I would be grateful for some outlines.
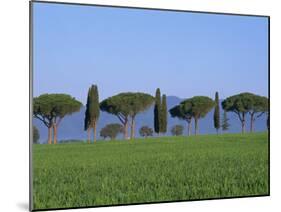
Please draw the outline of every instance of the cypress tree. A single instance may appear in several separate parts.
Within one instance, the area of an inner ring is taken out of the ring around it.
[[[160,90],[161,89],[157,88],[155,98],[154,115],[154,129],[155,133],[159,134],[161,127],[161,119],[160,121],[161,113],[161,95]]]
[[[90,101],[90,97],[91,87],[90,89],[89,87],[88,92],[86,107],[85,113],[84,124],[84,130],[87,131],[88,135],[88,143],[90,143],[90,128],[89,123],[90,125],[89,118],[89,109]]]
[[[93,128],[94,138],[94,142],[96,142],[96,130],[97,124],[99,117],[100,114],[99,101],[98,87],[96,85],[92,85],[91,90],[91,99],[90,103],[89,112],[90,118],[91,128]]]
[[[222,129],[223,131],[227,131],[229,128],[230,124],[228,122],[229,119],[227,118],[227,114],[225,110],[224,111],[222,123]]]
[[[166,95],[164,95],[166,94],[162,95],[161,112],[161,132],[165,134],[167,131],[167,108]]]
[[[99,104],[99,100],[98,89],[96,85],[92,85],[89,90],[88,93],[86,108],[85,115],[84,124],[84,128],[85,132],[87,129],[88,133],[88,143],[90,143],[90,130],[93,129],[94,137],[94,141],[96,141],[96,132],[97,122],[99,118],[100,111]]]
[[[214,120],[214,128],[216,129],[217,133],[218,134],[220,127],[220,115],[219,100],[219,96],[217,91],[215,94],[215,103],[214,118],[213,116]]]

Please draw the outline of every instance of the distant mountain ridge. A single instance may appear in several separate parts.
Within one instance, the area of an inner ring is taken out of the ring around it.
[[[84,130],[84,122],[85,106],[83,106],[80,111],[64,118],[61,123],[58,130],[58,140],[76,139],[77,140],[87,140],[87,134]],[[136,120],[136,137],[140,137],[139,132],[139,128],[144,125],[148,125],[149,127],[153,128],[153,106],[148,109],[148,110],[137,115]],[[199,120],[199,134],[215,134],[216,132],[213,126],[213,110],[211,110],[206,116],[205,118]],[[99,136],[99,132],[106,124],[113,123],[120,123],[117,117],[113,115],[101,111],[97,129],[98,134],[97,138],[101,139]],[[230,127],[228,132],[232,133],[236,133],[241,131],[241,125],[239,120],[235,113],[227,113],[229,119]],[[186,122],[176,118],[172,118],[168,112],[168,122],[167,131],[166,135],[171,135],[170,130],[174,124],[179,124],[183,125],[184,129],[184,134],[187,134],[187,129]],[[40,133],[40,142],[42,143],[46,142],[47,138],[47,128],[38,120],[34,118],[33,123],[38,129]],[[266,117],[267,116],[263,115],[255,121],[255,131],[266,131]],[[180,102],[184,100],[175,96],[167,96],[167,106],[168,110],[180,103]],[[249,130],[249,118],[247,116],[246,129]],[[192,134],[194,131],[194,120],[192,123]],[[222,119],[223,111],[220,104],[221,117]],[[118,138],[122,138],[121,134]],[[220,100],[221,103],[224,100]]]

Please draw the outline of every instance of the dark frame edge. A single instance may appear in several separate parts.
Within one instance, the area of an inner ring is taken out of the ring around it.
[[[271,189],[270,180],[270,125],[271,127],[270,118],[270,86],[270,17],[271,16],[267,17],[268,21],[268,55],[267,53],[268,57],[268,113],[269,121],[268,138],[268,194],[270,197],[270,187]]]
[[[59,210],[78,209],[84,209],[99,208],[112,207],[129,206],[146,205],[157,204],[174,203],[195,202],[200,201],[217,200],[221,200],[243,198],[250,198],[267,197],[271,196],[268,194],[263,194],[259,195],[254,195],[242,196],[224,197],[207,198],[203,199],[198,199],[184,200],[180,200],[172,201],[174,200],[168,201],[150,202],[131,203],[125,204],[104,205],[88,206],[77,207],[63,208],[57,208],[39,209],[34,209],[31,211],[50,211]]]
[[[33,123],[32,119],[33,109],[32,104],[33,106],[33,1],[29,1],[29,211],[33,211],[33,176],[32,172],[33,168],[32,163],[33,153],[32,155],[33,133]]]
[[[129,9],[140,9],[149,10],[177,12],[181,12],[198,13],[205,14],[224,15],[244,16],[253,17],[261,17],[266,18],[270,17],[269,15],[265,15],[249,14],[235,13],[219,12],[201,11],[189,10],[173,9],[157,8],[151,7],[131,6],[113,5],[99,4],[83,3],[65,2],[53,1],[45,0],[47,1],[41,0],[31,0],[31,2],[36,3],[55,4],[69,5],[86,6],[106,7],[112,8]]]

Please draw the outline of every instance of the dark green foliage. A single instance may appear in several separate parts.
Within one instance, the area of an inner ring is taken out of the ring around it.
[[[194,97],[187,99],[180,103],[185,109],[183,110],[188,111],[188,113],[194,118],[195,122],[195,134],[198,134],[198,121],[200,118],[204,118],[208,112],[212,109],[214,105],[214,101],[210,98],[205,96],[194,96]]]
[[[142,126],[139,130],[139,134],[143,137],[153,136],[153,129],[147,126]]]
[[[161,128],[160,131],[162,133],[166,133],[167,131],[167,108],[166,95],[164,94],[163,96],[162,94],[161,110],[161,119],[160,124],[161,122],[160,127]]]
[[[189,103],[190,107],[191,114],[192,114],[194,118],[201,118],[205,117],[208,112],[212,109],[214,105],[214,101],[210,98],[205,96],[195,96],[191,98],[183,101],[181,104],[184,104]]]
[[[253,101],[249,111],[250,117],[250,131],[253,132],[254,128],[254,121],[262,115],[267,112],[268,112],[268,98],[263,96],[255,95],[251,98],[253,98]]]
[[[126,94],[120,93],[120,94],[110,97],[104,100],[100,103],[100,108],[101,110],[112,114],[117,116],[118,118],[124,120],[121,118],[129,117],[131,110],[129,109],[131,109],[129,104],[130,104],[132,99]]]
[[[39,131],[36,126],[33,126],[33,143],[36,144],[40,141],[39,140],[40,136]]]
[[[242,131],[243,134],[245,131],[246,118],[246,114],[249,112],[253,101],[253,97],[254,95],[250,93],[240,93],[240,94],[228,97],[222,102],[222,106],[225,111],[228,112],[234,112],[238,117],[241,123]]]
[[[175,106],[169,110],[170,113],[172,117],[177,117],[178,119],[187,121],[188,126],[187,129],[188,135],[192,134],[191,133],[191,124],[192,118],[191,109],[190,111],[191,106],[190,102],[187,101]]]
[[[172,127],[171,131],[172,135],[177,136],[184,134],[183,133],[183,126],[181,125],[176,125]]]
[[[130,107],[131,99],[133,98],[128,97],[128,95],[122,93],[108,98],[104,100],[100,103],[100,108],[101,110],[117,116],[124,128],[124,137],[126,140],[128,136],[127,133],[128,121],[131,111]]]
[[[202,199],[260,195],[268,195],[269,190],[268,159],[268,133],[253,133],[251,134],[225,134],[220,136],[210,135],[183,137],[162,137],[142,139],[136,139],[134,143],[126,141],[114,142],[98,142],[97,145],[73,144],[47,145],[35,145],[33,149],[33,161],[34,209],[78,207],[139,203]]]
[[[98,88],[96,85],[92,85],[89,90],[88,93],[86,108],[85,114],[84,125],[84,129],[85,131],[90,129],[93,128],[94,130],[94,142],[96,139],[96,132],[97,122],[99,118],[100,112],[99,103],[99,99]],[[89,140],[88,142],[90,142],[90,137]]]
[[[54,143],[56,143],[56,130],[62,119],[67,115],[69,115],[75,112],[79,111],[82,106],[82,103],[78,101],[74,98],[69,95],[65,94],[43,94],[38,97],[33,98],[33,116],[43,122],[44,125],[49,128],[49,131],[53,126],[54,132]],[[51,138],[50,137],[50,133],[48,133],[49,137],[48,139],[48,143],[50,143]]]
[[[87,98],[86,108],[85,112],[84,125],[84,129],[85,131],[88,130],[89,126],[89,112],[90,98],[91,88],[89,88]]]
[[[245,132],[246,116],[248,112],[251,116],[251,132],[253,129],[253,124],[255,117],[256,119],[255,114],[260,113],[258,116],[259,116],[268,110],[268,105],[267,98],[263,97],[250,93],[245,92],[247,93],[242,93],[229,97],[222,102],[222,106],[224,110],[228,111],[233,112],[238,116],[241,123],[242,129],[242,133]]]
[[[217,131],[217,134],[220,128],[220,114],[219,101],[219,97],[218,92],[216,92],[215,97],[215,103],[214,118],[214,127]]]
[[[230,120],[227,118],[227,113],[224,109],[222,124],[222,129],[223,131],[227,131],[228,130],[230,125],[228,121]]]
[[[135,115],[140,112],[144,111],[149,108],[149,106],[153,103],[154,99],[151,95],[143,93],[138,93],[129,92],[125,93],[121,93],[117,95],[108,98],[100,103],[100,107],[102,111],[105,111],[115,115],[131,116]]]
[[[128,92],[126,93],[121,93],[117,95],[108,98],[104,100],[100,103],[100,109],[107,112],[117,116],[119,120],[120,120],[124,127],[124,135],[126,139],[127,137],[127,126],[129,117],[131,117],[132,121],[131,127],[131,138],[135,137],[134,136],[135,116],[140,112],[142,112],[149,108],[149,106],[153,103],[154,99],[151,95],[137,92],[137,93]]]
[[[155,133],[159,134],[160,130],[161,118],[161,95],[160,90],[161,89],[157,88],[155,96],[155,100],[154,113],[154,129]]]
[[[99,100],[98,87],[96,85],[92,85],[91,90],[92,90],[91,95],[91,100],[89,108],[90,123],[95,124],[95,122],[99,119],[100,111],[99,104]]]
[[[43,94],[38,97],[33,98],[33,110],[34,116],[40,120],[41,120],[42,117],[42,121],[45,125],[44,116],[46,120],[46,121],[53,118],[62,118],[67,115],[69,115],[80,110],[82,103],[78,101],[74,98],[69,95],[65,94]]]
[[[112,123],[114,124],[109,124],[105,126],[105,127],[101,129],[100,134],[100,136],[104,138],[105,140],[108,136],[111,140],[114,140],[117,136],[119,133],[123,133],[123,127],[122,125],[117,123]]]

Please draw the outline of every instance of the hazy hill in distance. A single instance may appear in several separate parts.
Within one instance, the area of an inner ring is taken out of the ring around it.
[[[58,140],[74,139],[83,140],[87,140],[87,134],[84,130],[84,119],[85,107],[82,107],[80,111],[64,118],[61,123],[58,130]],[[136,120],[136,137],[139,137],[139,128],[144,125],[148,125],[149,127],[153,128],[153,105],[151,108],[144,112],[137,115]],[[199,120],[199,134],[212,134],[217,133],[213,126],[213,110],[207,114],[205,118]],[[98,134],[98,139],[100,139],[99,134],[100,129],[104,127],[106,124],[113,123],[120,123],[117,117],[113,115],[109,114],[105,112],[101,112],[100,117],[98,124],[97,130]],[[241,125],[239,120],[236,114],[228,112],[228,116],[230,125],[229,133],[236,133],[241,131]],[[176,118],[172,118],[168,112],[168,122],[167,131],[166,135],[171,135],[170,130],[174,124],[180,124],[184,126],[184,134],[187,134],[187,129],[186,122],[180,120]],[[45,143],[47,139],[47,128],[38,120],[34,118],[32,123],[39,129],[40,135],[40,142]],[[263,115],[255,121],[255,131],[266,131],[266,117],[267,116]],[[178,104],[183,100],[175,96],[167,96],[167,108],[169,109]],[[246,125],[246,129],[249,130],[249,116]],[[194,122],[192,122],[193,126],[192,132],[194,132]],[[223,112],[221,107],[221,116],[222,118]],[[121,134],[118,138],[122,138]]]

